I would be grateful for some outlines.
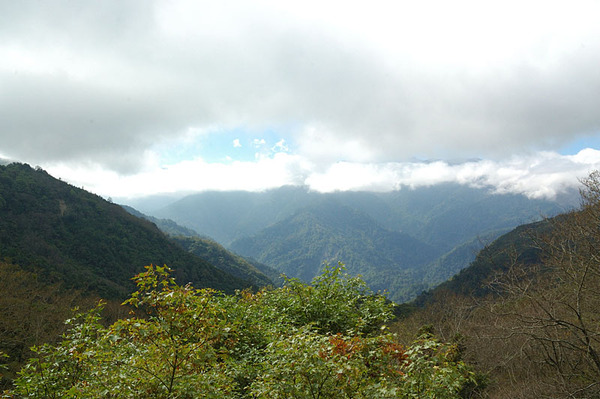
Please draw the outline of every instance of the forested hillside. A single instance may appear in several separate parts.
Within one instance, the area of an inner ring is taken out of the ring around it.
[[[194,236],[175,236],[170,238],[189,252],[209,261],[216,266],[234,276],[236,276],[250,282],[257,287],[262,287],[270,285],[280,281],[280,273],[269,267],[260,263],[247,260],[226,249],[211,239]]]
[[[216,266],[200,256],[194,255],[166,236],[151,222],[131,215],[117,205],[52,177],[40,169],[35,170],[27,165],[13,163],[0,168],[0,351],[9,355],[7,378],[11,379],[30,354],[29,347],[57,339],[64,330],[64,320],[69,317],[74,306],[89,307],[99,297],[111,300],[111,308],[121,302],[136,287],[130,278],[150,264],[167,264],[174,269],[173,274],[181,284],[191,282],[199,287],[209,287],[231,293],[238,289],[268,285],[272,282],[254,267],[228,253],[215,243],[205,242],[203,248],[208,258],[212,253]],[[123,311],[111,309],[111,318]],[[7,382],[3,378],[0,387]]]
[[[126,211],[134,215],[152,222],[163,232],[170,236],[170,239],[178,244],[187,251],[205,260],[223,270],[237,277],[252,283],[257,287],[261,287],[272,284],[281,282],[280,273],[274,269],[261,263],[246,259],[229,251],[215,241],[207,237],[201,237],[196,231],[182,226],[169,219],[161,219],[146,215],[129,206],[121,205]]]
[[[389,290],[391,299],[399,301],[408,299],[427,287],[420,286],[415,289],[415,281],[421,278],[423,266],[435,259],[439,255],[435,248],[404,233],[386,230],[366,214],[334,201],[325,201],[303,209],[290,218],[277,223],[265,229],[255,236],[235,241],[231,246],[234,251],[244,254],[263,263],[275,265],[283,273],[291,277],[296,277],[308,282],[319,273],[320,266],[324,261],[335,262],[343,260],[351,273],[362,275],[369,286],[376,290]]]
[[[400,302],[412,299],[419,293],[444,281],[468,265],[485,244],[518,225],[562,212],[576,202],[567,196],[558,201],[533,200],[519,195],[493,193],[484,188],[474,188],[453,184],[442,184],[435,186],[384,193],[354,192],[316,193],[301,187],[286,187],[261,193],[237,192],[210,192],[191,195],[155,211],[156,215],[170,218],[218,241],[245,257],[253,258],[293,277],[300,277],[306,282],[316,275],[317,265],[327,261],[343,259],[352,272],[363,275],[373,288],[387,290],[391,298]],[[369,224],[364,230],[360,224]]]
[[[420,297],[413,304],[413,314],[397,323],[397,331],[410,337],[422,324],[429,324],[442,337],[459,342],[464,349],[465,359],[476,365],[479,372],[489,376],[488,395],[494,398],[600,398],[600,223],[600,173],[595,172],[583,181],[582,204],[579,209],[540,222],[522,226],[499,238],[480,252],[473,263],[450,280]]]
[[[35,170],[25,164],[12,164],[0,167],[0,258],[18,265],[27,270],[38,272],[49,282],[62,282],[67,286],[94,292],[105,297],[124,297],[134,288],[131,277],[149,264],[167,264],[174,269],[178,281],[186,282],[190,281],[200,287],[210,287],[231,292],[235,289],[246,287],[250,284],[219,269],[202,259],[187,252],[171,241],[150,222],[133,216],[117,205],[52,177],[42,170]]]

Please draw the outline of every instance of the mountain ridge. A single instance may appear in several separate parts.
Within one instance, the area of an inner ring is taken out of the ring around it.
[[[367,283],[375,290],[385,290],[389,288],[385,283],[394,274],[418,273],[414,266],[425,264],[434,259],[435,251],[431,246],[416,239],[405,233],[390,231],[382,227],[366,214],[332,200],[323,201],[303,208],[290,217],[272,225],[253,236],[241,239],[232,243],[231,248],[236,252],[255,259],[262,263],[277,265],[277,269],[286,275],[308,281],[318,274],[324,262],[333,263],[340,261],[346,264],[349,272],[362,275]]]
[[[40,168],[34,169],[25,164],[13,163],[5,166],[0,166],[0,259],[8,260],[30,271],[39,271],[49,281],[63,281],[69,287],[83,288],[109,298],[123,298],[135,287],[130,278],[150,264],[167,264],[175,270],[174,275],[181,282],[193,281],[198,287],[210,287],[228,292],[253,285],[219,269],[208,262],[187,252],[170,240],[152,223],[129,214],[122,208],[95,195],[56,179]]]
[[[376,288],[389,290],[393,298],[407,300],[406,295],[396,295],[397,290],[406,290],[406,280],[413,284],[409,291],[415,296],[441,282],[468,265],[474,259],[481,242],[488,242],[518,225],[538,220],[545,215],[549,216],[565,211],[565,203],[531,199],[515,194],[498,194],[486,189],[446,183],[433,186],[382,193],[374,192],[341,192],[325,193],[311,192],[305,187],[286,187],[259,193],[243,192],[207,192],[190,195],[163,208],[154,215],[168,218],[210,237],[243,256],[253,258],[291,276],[302,276],[306,282],[313,278],[315,268],[334,257],[333,250],[323,251],[317,256],[311,240],[332,241],[318,224],[332,216],[324,214],[318,217],[305,213],[307,220],[301,224],[297,213],[301,210],[327,202],[352,209],[369,217],[371,222],[388,231],[407,234],[413,238],[432,247],[427,252],[436,254],[437,258],[426,262],[414,262],[413,267],[387,277],[367,278]],[[365,266],[365,257],[350,256],[340,259],[354,272],[367,275],[368,265],[364,271],[351,266],[354,260]],[[263,240],[262,248],[253,248],[249,243],[253,238],[267,235],[276,225],[279,233],[273,234],[270,240]],[[347,243],[358,240],[364,232],[354,228],[352,238],[349,231],[345,232],[346,237],[337,239]],[[385,241],[375,240],[374,247],[383,246],[378,250],[371,250],[372,259],[381,258],[379,251],[387,251]],[[391,261],[378,273],[383,275],[385,270],[394,269]],[[290,266],[296,261],[302,270],[292,271]],[[309,260],[315,264],[311,267],[305,266]],[[294,224],[285,228],[283,222]],[[337,228],[335,234],[345,231]],[[335,206],[329,213],[335,214]]]

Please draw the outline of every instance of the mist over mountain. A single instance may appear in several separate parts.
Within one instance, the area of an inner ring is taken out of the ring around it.
[[[382,290],[390,288],[386,282],[401,275],[408,281],[405,277],[418,273],[418,266],[430,262],[438,255],[435,248],[405,233],[386,230],[366,214],[331,200],[327,200],[302,209],[292,216],[265,229],[254,236],[237,240],[231,245],[233,250],[267,264],[272,265],[285,274],[308,282],[320,272],[324,261],[334,264],[339,261],[345,263],[352,274],[362,274],[371,287],[376,290]]]
[[[237,277],[250,282],[257,287],[262,287],[272,285],[280,281],[280,274],[275,269],[263,264],[245,259],[229,251],[212,239],[207,237],[202,237],[194,230],[181,226],[169,219],[161,219],[146,215],[127,205],[121,205],[127,212],[138,217],[148,220],[155,224],[159,229],[170,237],[170,239],[178,244],[187,251],[207,261],[221,269]]]
[[[446,183],[412,189],[407,188],[390,192],[346,191],[323,193],[312,191],[300,186],[288,186],[262,192],[234,191],[209,191],[188,195],[150,213],[158,218],[167,218],[210,237],[227,246],[236,239],[254,234],[267,227],[292,215],[300,209],[326,199],[333,199],[339,203],[364,212],[384,227],[396,231],[404,231],[418,238],[451,248],[464,240],[491,229],[508,229],[522,223],[526,223],[545,215],[552,215],[569,209],[576,205],[576,195],[562,197],[556,200],[531,199],[519,194],[496,194],[485,188],[475,188],[452,183]],[[136,199],[136,209],[143,209],[146,204],[155,202],[155,197]]]
[[[568,195],[554,201],[528,198],[517,194],[496,194],[489,189],[446,183],[433,186],[387,192],[344,192],[322,193],[311,191],[304,187],[288,186],[263,192],[205,192],[188,195],[154,212],[154,216],[171,219],[180,224],[212,238],[243,256],[253,258],[293,277],[298,277],[308,281],[317,274],[324,261],[343,261],[353,273],[362,274],[373,288],[388,290],[390,297],[398,301],[407,301],[422,291],[442,282],[468,265],[483,245],[518,225],[538,220],[543,216],[551,216],[571,208],[575,203]]]

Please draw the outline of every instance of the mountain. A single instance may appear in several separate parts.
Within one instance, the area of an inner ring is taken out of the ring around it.
[[[459,295],[467,297],[483,297],[489,294],[491,289],[489,284],[496,276],[504,274],[516,261],[527,264],[533,264],[541,261],[539,250],[535,246],[531,237],[543,234],[548,228],[548,221],[541,221],[519,226],[507,233],[502,235],[481,250],[469,265],[447,280],[430,290],[420,295],[413,301],[420,306],[441,295],[441,293]]]
[[[429,263],[439,255],[433,247],[401,232],[396,232],[385,229],[366,214],[341,204],[334,200],[328,199],[302,209],[292,216],[269,227],[254,236],[235,241],[231,246],[234,251],[270,265],[277,265],[277,269],[289,276],[309,281],[320,272],[324,261],[332,263],[343,260],[351,273],[363,275],[370,287],[376,290],[390,289],[390,281],[407,281],[406,276],[419,274],[418,266]],[[394,297],[401,297],[406,286],[396,288]]]
[[[320,194],[308,191],[304,188],[290,186],[258,193],[242,191],[222,192],[204,192],[190,195],[151,213],[154,217],[170,219],[181,225],[192,228],[202,234],[210,237],[226,246],[236,239],[252,235],[278,221],[290,216],[299,209],[320,197]]]
[[[214,239],[245,257],[253,258],[289,275],[310,281],[324,260],[338,259],[347,264],[350,269],[365,276],[369,283],[379,288],[388,289],[392,298],[405,300],[444,281],[468,265],[485,243],[521,224],[538,220],[544,215],[554,215],[572,207],[576,203],[529,199],[521,195],[492,193],[489,189],[468,187],[456,184],[441,184],[435,186],[381,193],[371,192],[345,192],[323,193],[312,192],[302,187],[285,187],[258,193],[244,192],[207,192],[190,195],[174,202],[156,211],[155,216],[169,218]],[[393,232],[408,236],[420,245],[402,247],[404,268],[397,269],[397,261],[388,253],[394,245],[383,239],[365,238],[368,232],[352,226],[361,226],[352,218],[359,213],[388,236]],[[347,209],[338,218],[334,229],[325,228],[318,223],[328,220],[326,213],[336,214],[336,207]],[[427,261],[419,254],[423,245],[427,245]],[[328,202],[333,204],[324,211],[316,212],[317,208]],[[348,248],[362,248],[361,256]],[[346,249],[334,249],[335,244]]]
[[[127,212],[138,217],[148,220],[155,224],[158,228],[169,236],[171,240],[177,243],[187,251],[207,261],[221,269],[235,276],[251,282],[258,287],[269,286],[280,280],[280,273],[274,269],[266,265],[246,259],[229,251],[215,241],[207,237],[202,237],[194,230],[184,227],[169,219],[161,219],[146,215],[127,205],[121,205]]]
[[[161,231],[170,236],[190,236],[188,237],[200,236],[195,230],[180,225],[173,221],[169,219],[162,219],[147,215],[130,206],[126,205],[119,205],[129,213],[139,218],[145,219],[151,222],[157,226]]]
[[[131,278],[149,264],[166,264],[175,270],[175,278],[182,283],[193,282],[196,287],[210,287],[227,292],[254,285],[249,281],[233,276],[185,250],[169,239],[152,223],[129,214],[121,207],[92,194],[54,178],[39,168],[33,169],[27,165],[14,163],[6,166],[0,166],[0,259],[20,266],[25,270],[38,272],[46,282],[62,282],[67,287],[76,287],[109,298],[123,298],[135,288]]]
[[[588,178],[582,180],[581,203],[579,208],[541,221],[522,225],[499,237],[481,250],[474,261],[451,279],[418,296],[413,303],[402,306],[402,320],[394,329],[409,343],[420,326],[426,325],[438,336],[453,339],[460,345],[462,357],[476,366],[476,373],[487,376],[488,397],[600,398],[600,290],[600,172],[592,172]]]
[[[182,236],[181,235],[170,238],[189,252],[202,258],[207,260],[212,264],[225,271],[235,276],[250,282],[256,286],[261,287],[273,285],[280,280],[280,273],[274,269],[261,263],[246,259],[226,249],[216,242],[208,238],[203,238],[196,236]]]
[[[576,198],[567,198],[562,202],[532,199],[517,194],[499,194],[491,192],[488,188],[476,188],[449,183],[412,189],[406,188],[391,192],[344,192],[320,193],[311,191],[304,187],[284,187],[263,192],[203,192],[186,196],[152,212],[153,216],[170,219],[183,226],[191,228],[203,235],[209,236],[227,247],[236,239],[251,236],[271,225],[295,214],[298,210],[324,200],[331,199],[364,213],[389,230],[403,232],[448,251],[456,246],[493,231],[499,234],[524,223],[539,219],[542,215],[551,216],[572,208],[577,204]],[[144,207],[144,201],[138,198],[137,203]],[[148,198],[149,203],[155,203],[154,199]]]

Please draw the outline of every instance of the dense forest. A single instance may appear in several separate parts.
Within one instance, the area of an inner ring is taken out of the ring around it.
[[[30,271],[39,273],[48,281],[64,283],[69,288],[81,288],[109,298],[125,298],[134,287],[131,277],[143,269],[144,265],[169,263],[176,271],[176,277],[183,282],[192,282],[200,287],[211,287],[229,292],[251,284],[222,271],[203,259],[192,255],[170,240],[151,222],[132,216],[121,207],[97,196],[53,178],[41,169],[35,170],[24,164],[13,164],[0,167],[0,258]]]
[[[206,237],[192,237],[173,222],[154,220],[169,227],[171,235],[161,232],[153,222],[130,214],[121,207],[49,176],[45,171],[20,164],[0,166],[0,368],[4,397],[61,398],[539,398],[592,398],[600,396],[600,223],[600,173],[595,172],[582,181],[581,206],[576,210],[519,227],[488,244],[468,267],[436,288],[422,293],[414,302],[397,305],[369,287],[363,279],[341,264],[316,268],[318,274],[308,283],[296,278],[285,278],[282,284],[273,284],[272,269],[237,256]],[[373,227],[361,214],[342,206],[332,210],[326,202],[317,221],[343,229],[342,214],[349,213],[366,229]],[[322,241],[334,246],[325,234]],[[361,246],[370,245],[367,236]]]
[[[154,216],[168,218],[214,239],[236,253],[272,267],[282,273],[309,283],[319,272],[322,262],[344,261],[351,273],[361,274],[373,290],[387,290],[389,298],[397,302],[410,301],[422,292],[448,279],[471,262],[484,245],[521,224],[540,219],[542,215],[551,216],[574,207],[576,194],[566,195],[553,201],[529,198],[519,195],[492,193],[488,187],[472,187],[456,184],[441,184],[429,187],[411,188],[406,187],[390,192],[348,192],[318,193],[303,187],[283,187],[263,192],[207,192],[192,194],[159,206],[151,199],[133,201]]]

